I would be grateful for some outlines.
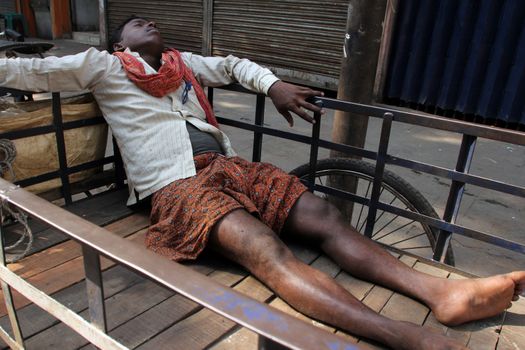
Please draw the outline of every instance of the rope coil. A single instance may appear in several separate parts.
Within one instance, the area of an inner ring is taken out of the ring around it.
[[[12,164],[16,157],[16,149],[14,144],[11,140],[5,139],[0,139],[0,177],[3,177],[5,172],[8,170],[10,172],[13,182],[15,178],[14,170]]]
[[[13,257],[5,260],[8,263],[12,263],[24,258],[31,248],[33,241],[33,235],[28,223],[27,215],[20,211],[11,209],[6,200],[2,200],[0,207],[0,225],[3,225],[8,217],[14,221],[16,221],[23,226],[23,232],[17,241],[12,245],[4,247],[5,251],[16,249],[27,237],[27,244],[23,252]],[[0,139],[0,177],[3,177],[6,171],[9,171],[11,177],[11,181],[15,181],[15,176],[12,164],[16,157],[16,148],[13,142],[7,139]]]
[[[0,211],[2,215],[1,220],[1,224],[3,224],[6,217],[8,216],[23,226],[23,231],[18,240],[13,244],[9,246],[4,247],[4,250],[7,251],[12,250],[16,248],[27,238],[27,243],[24,251],[18,254],[11,258],[6,259],[6,263],[13,263],[18,261],[27,255],[32,246],[33,242],[33,235],[28,223],[28,219],[27,215],[22,212],[11,209],[5,200],[2,200],[2,203],[0,207]],[[8,214],[4,216],[4,210]]]

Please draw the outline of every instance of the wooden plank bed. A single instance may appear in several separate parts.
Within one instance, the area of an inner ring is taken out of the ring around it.
[[[256,349],[258,338],[256,334],[182,296],[123,267],[106,258],[102,258],[105,301],[109,335],[130,349]],[[438,323],[426,307],[411,299],[376,285],[356,279],[342,271],[326,257],[308,247],[293,244],[293,250],[300,259],[329,274],[368,306],[386,316],[420,324],[459,340],[472,349],[525,349],[525,303],[522,299],[506,312],[496,317],[458,327],[448,328]],[[35,234],[35,244],[30,255],[18,262],[8,265],[9,269],[85,318],[89,319],[81,245],[34,220],[30,222]],[[364,348],[383,348],[377,344],[357,338],[299,314],[244,270],[218,257],[209,255],[187,266],[213,280],[330,332],[335,333],[347,340]],[[149,221],[146,213],[132,211],[125,206],[126,190],[105,192],[73,203],[67,209],[92,222],[103,226],[112,233],[141,246]],[[15,292],[14,298],[19,320],[27,349],[77,349],[96,348],[81,336]],[[413,268],[446,278],[463,278],[470,276],[455,269],[392,250],[392,254]],[[0,326],[11,329],[4,304],[0,308]],[[7,228],[7,237],[20,228],[14,225]]]

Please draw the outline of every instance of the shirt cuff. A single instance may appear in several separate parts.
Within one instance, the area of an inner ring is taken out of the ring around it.
[[[273,84],[280,80],[279,78],[272,74],[273,75],[269,75],[263,78],[260,83],[262,88],[262,92],[266,95],[268,95],[268,91]]]

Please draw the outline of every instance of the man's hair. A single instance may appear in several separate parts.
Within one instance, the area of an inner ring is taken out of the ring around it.
[[[122,37],[122,32],[126,24],[135,19],[142,19],[148,21],[148,19],[144,17],[140,16],[137,16],[133,14],[121,23],[112,33],[109,40],[108,47],[108,52],[113,53],[114,51],[113,45],[114,47],[114,45],[122,40],[121,35]]]

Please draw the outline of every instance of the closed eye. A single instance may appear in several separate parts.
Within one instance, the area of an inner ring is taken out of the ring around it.
[[[135,27],[142,26],[143,26],[148,23],[147,22],[147,21],[142,20],[138,19],[140,20],[135,20],[132,25]]]

